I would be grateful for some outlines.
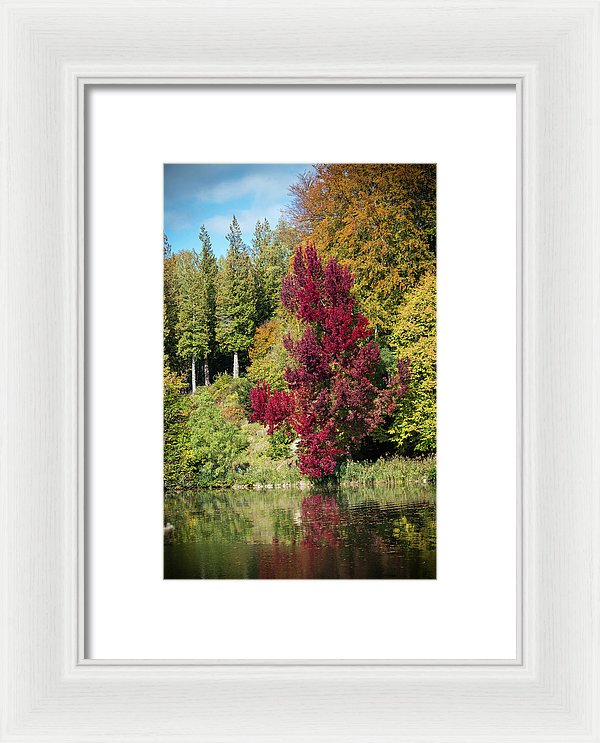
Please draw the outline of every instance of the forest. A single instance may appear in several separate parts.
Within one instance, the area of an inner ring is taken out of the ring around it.
[[[164,234],[164,488],[286,487],[335,482],[349,484],[435,482],[436,416],[436,167],[428,164],[379,165],[323,164],[303,173],[290,186],[291,204],[275,226],[264,219],[257,221],[250,246],[245,244],[238,220],[232,214],[226,255],[216,259],[208,230],[200,224],[197,245],[175,253]]]

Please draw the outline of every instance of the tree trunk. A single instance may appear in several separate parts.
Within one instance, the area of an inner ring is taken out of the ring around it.
[[[192,394],[195,393],[196,389],[196,377],[195,358],[196,357],[192,356],[191,373]]]
[[[210,384],[209,366],[208,362],[208,358],[206,355],[204,358],[204,382],[205,386],[209,386]]]
[[[233,367],[233,378],[238,378],[239,376],[239,365],[238,352],[234,350]]]

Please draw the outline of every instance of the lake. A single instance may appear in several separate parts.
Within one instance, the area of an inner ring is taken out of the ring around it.
[[[201,490],[183,493],[167,493],[165,497],[165,522],[173,525],[173,531],[164,538],[164,578],[169,579],[307,579],[311,578],[332,579],[434,579],[436,575],[436,512],[435,487],[372,486],[343,488],[332,493],[293,488],[252,490]]]

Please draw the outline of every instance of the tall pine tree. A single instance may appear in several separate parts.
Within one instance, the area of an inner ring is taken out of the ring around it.
[[[200,295],[199,262],[197,253],[188,251],[183,251],[177,255],[177,271],[179,290],[177,331],[179,336],[177,346],[178,354],[185,363],[190,365],[192,394],[196,389],[196,360],[203,355],[204,348],[200,334]]]
[[[256,223],[252,243],[251,253],[256,300],[257,324],[260,325],[270,317],[270,303],[266,291],[266,281],[267,275],[265,258],[268,244],[271,239],[271,231],[268,221],[265,219],[262,223],[259,219]]]
[[[199,334],[203,352],[204,385],[210,385],[209,355],[215,351],[216,312],[216,300],[217,264],[209,235],[204,225],[200,227],[199,238],[202,244],[199,265],[199,312],[200,316],[199,323]]]
[[[261,324],[273,317],[280,302],[279,296],[283,277],[287,272],[294,245],[288,239],[283,229],[281,220],[276,230],[272,230],[267,219],[257,221],[254,233],[252,247],[252,255],[257,296],[257,323]]]
[[[248,349],[252,342],[256,325],[256,297],[252,266],[248,249],[243,240],[241,229],[234,215],[227,237],[229,247],[217,285],[216,313],[217,317],[216,336],[219,349],[224,352],[233,354],[233,377],[239,377],[239,352]]]
[[[208,356],[215,351],[216,294],[217,265],[208,233],[203,225],[200,230],[201,251],[200,256],[195,252],[184,251],[178,255],[179,302],[177,329],[179,336],[177,347],[179,355],[191,368],[191,384],[192,392],[196,390],[197,372],[196,361],[202,361],[204,374],[204,384],[209,385],[210,379]]]
[[[176,264],[176,258],[173,254],[167,236],[163,233],[163,319],[164,325],[163,332],[165,364],[174,371],[178,368],[177,361],[177,332],[178,308],[177,304],[178,294],[178,288]]]

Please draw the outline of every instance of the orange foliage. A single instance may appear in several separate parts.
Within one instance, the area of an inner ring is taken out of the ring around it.
[[[294,225],[312,240],[323,258],[335,258],[355,275],[354,293],[361,309],[378,331],[386,334],[390,331],[397,306],[405,291],[415,285],[423,274],[435,270],[436,190],[436,166],[429,164],[369,164],[363,165],[332,164],[316,166],[315,173],[307,173],[291,189],[295,197],[290,213]]]

